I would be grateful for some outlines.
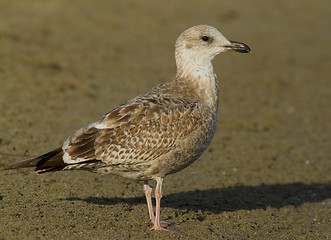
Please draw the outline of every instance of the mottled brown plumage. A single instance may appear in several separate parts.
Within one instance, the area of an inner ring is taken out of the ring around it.
[[[35,167],[36,173],[42,173],[61,170],[71,170],[80,169],[103,173],[115,174],[135,180],[144,181],[144,189],[148,205],[150,218],[154,225],[153,230],[165,230],[160,221],[160,200],[162,196],[162,181],[166,175],[177,172],[188,166],[202,154],[211,141],[216,129],[219,92],[217,79],[211,62],[214,57],[221,52],[232,50],[240,52],[247,52],[251,50],[244,44],[230,41],[214,28],[206,25],[200,25],[191,28],[182,33],[176,43],[176,53],[177,73],[176,77],[127,102],[106,114],[98,121],[79,130],[65,141],[62,147],[34,159],[21,162],[5,168],[12,169],[27,167]],[[151,189],[148,184],[148,180],[156,180],[157,184],[155,192],[156,200],[156,218],[154,214],[151,201]]]

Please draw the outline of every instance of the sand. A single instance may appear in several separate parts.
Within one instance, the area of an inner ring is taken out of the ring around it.
[[[0,239],[225,239],[331,239],[331,163],[330,60],[331,50],[330,13],[331,2],[327,0],[277,1],[174,1],[166,4],[160,1],[33,1],[0,1],[0,153],[23,154],[27,148],[31,156],[39,155],[61,145],[66,138],[81,127],[100,118],[103,114],[129,99],[174,76],[175,72],[174,43],[180,33],[192,25],[207,24],[217,27],[228,39],[247,43],[254,53],[245,55],[233,53],[220,54],[213,62],[220,81],[221,94],[218,129],[210,147],[194,164],[181,172],[165,178],[161,217],[176,223],[175,228],[183,233],[149,231],[148,214],[141,183],[114,176],[103,176],[87,172],[62,172],[38,176],[27,171],[0,171]],[[27,158],[0,155],[0,164],[7,165]]]

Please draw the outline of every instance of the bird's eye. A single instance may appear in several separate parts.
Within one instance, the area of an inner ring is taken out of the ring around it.
[[[207,36],[203,36],[202,39],[203,41],[207,42],[209,39],[209,37]]]

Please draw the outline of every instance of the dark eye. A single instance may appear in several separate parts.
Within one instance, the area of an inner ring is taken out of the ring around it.
[[[209,37],[207,36],[203,36],[202,39],[203,41],[207,42],[209,39]]]

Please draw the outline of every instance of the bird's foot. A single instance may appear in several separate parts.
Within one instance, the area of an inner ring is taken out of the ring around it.
[[[181,232],[175,229],[171,228],[171,226],[172,226],[176,223],[170,222],[166,222],[168,221],[161,220],[159,225],[155,223],[154,222],[154,226],[149,230],[159,230],[170,231]]]
[[[162,225],[155,225],[149,230],[161,230],[168,231],[170,230],[166,228],[161,226]]]

